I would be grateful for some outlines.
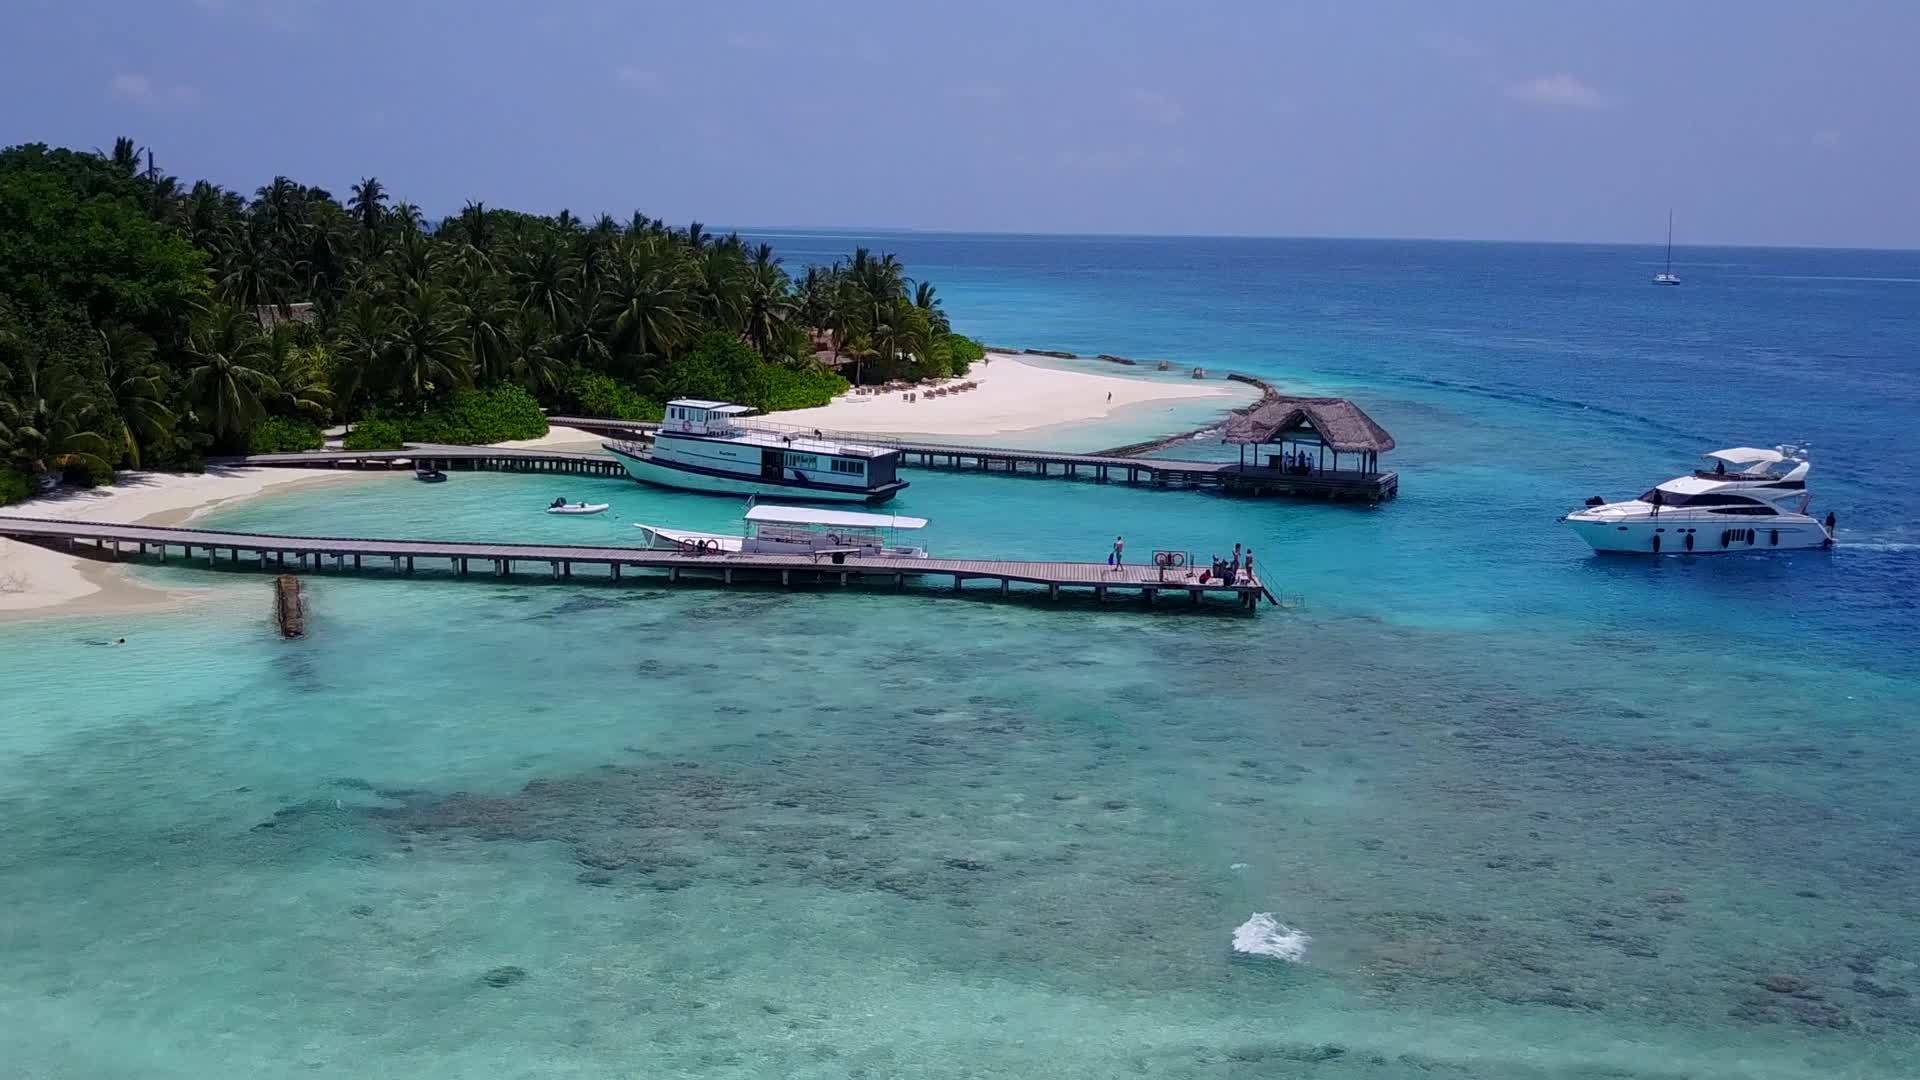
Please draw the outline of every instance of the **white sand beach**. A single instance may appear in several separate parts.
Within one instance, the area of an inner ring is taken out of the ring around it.
[[[1148,403],[1217,399],[1222,410],[1252,402],[1259,392],[1241,383],[1160,376],[1121,376],[1045,367],[1009,354],[994,353],[971,369],[966,379],[979,384],[975,389],[936,398],[920,390],[917,401],[909,402],[900,390],[876,395],[843,395],[825,407],[780,412],[770,418],[778,422],[844,432],[962,436],[991,436],[1106,418],[1125,408]]]
[[[220,504],[298,485],[344,481],[363,474],[284,468],[212,469],[202,475],[123,472],[114,486],[82,491],[66,491],[0,509],[0,513],[13,516],[178,525]],[[63,614],[106,613],[161,606],[194,594],[157,589],[131,580],[121,567],[0,538],[0,618],[59,607]]]

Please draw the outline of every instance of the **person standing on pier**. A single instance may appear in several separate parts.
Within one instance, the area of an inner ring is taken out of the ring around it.
[[[1236,543],[1233,549],[1229,565],[1229,573],[1228,580],[1229,584],[1236,580],[1242,564],[1243,556],[1241,544]]]
[[[1117,571],[1123,562],[1123,554],[1124,542],[1123,537],[1117,535],[1112,547],[1109,561],[1111,566]]]
[[[1254,579],[1254,565],[1253,554],[1249,548],[1245,553],[1244,564],[1244,569],[1246,581],[1250,584]]]

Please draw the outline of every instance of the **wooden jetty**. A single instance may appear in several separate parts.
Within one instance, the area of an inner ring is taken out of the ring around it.
[[[1273,495],[1381,502],[1398,496],[1398,473],[1378,470],[1378,442],[1373,450],[1335,449],[1331,467],[1322,457],[1316,468],[1288,463],[1303,461],[1304,448],[1290,446],[1310,437],[1302,431],[1289,439],[1289,448],[1263,462],[1257,452],[1253,462],[1242,460],[1213,462],[1096,453],[1086,454],[917,441],[862,434],[822,431],[827,437],[899,450],[902,465],[930,469],[966,470],[1009,475],[1076,478],[1162,488],[1212,488],[1235,494],[1259,496]],[[551,424],[573,427],[618,440],[637,440],[650,437],[658,424],[588,417],[552,416]],[[753,420],[736,420],[734,424],[748,430],[811,435],[814,430]],[[1343,453],[1352,457],[1358,467],[1341,470],[1338,457]],[[1385,450],[1392,448],[1392,439],[1383,432]]]
[[[626,570],[669,581],[702,580],[726,584],[746,583],[880,585],[903,589],[908,579],[950,581],[953,591],[968,591],[969,584],[987,582],[1001,595],[1040,593],[1057,600],[1064,590],[1089,593],[1098,601],[1117,593],[1134,596],[1151,606],[1161,594],[1185,595],[1194,608],[1210,597],[1223,597],[1249,612],[1269,593],[1256,577],[1229,584],[1194,580],[1189,570],[1135,564],[1112,567],[1103,563],[748,554],[698,554],[627,547],[298,536],[128,524],[0,516],[0,535],[60,550],[87,551],[111,559],[156,557],[162,563],[175,551],[190,565],[260,569],[272,572],[340,573],[385,568],[402,575],[412,575],[423,560],[464,578],[477,568],[483,576],[506,578],[527,565],[546,570],[553,579],[573,579],[577,567],[591,568],[614,583],[626,580]]]
[[[255,454],[214,459],[211,465],[389,470],[425,468],[546,473],[612,477],[626,477],[625,469],[615,459],[603,454],[429,444],[410,444],[406,449],[370,451],[312,451]]]

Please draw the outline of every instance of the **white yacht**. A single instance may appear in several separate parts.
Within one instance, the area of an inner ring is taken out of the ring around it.
[[[743,535],[689,531],[648,524],[636,524],[646,537],[648,547],[657,550],[727,553],[824,555],[909,558],[927,558],[926,549],[897,542],[896,532],[923,529],[928,523],[925,518],[773,505],[750,505],[745,515],[748,531]]]
[[[1827,547],[1833,543],[1834,516],[1830,513],[1824,522],[1807,515],[1809,462],[1803,450],[1785,446],[1770,450],[1747,447],[1730,448],[1705,455],[1712,467],[1669,480],[1631,500],[1609,503],[1596,497],[1563,519],[1597,551],[1602,553],[1677,554]]]
[[[896,477],[899,451],[786,432],[762,426],[747,428],[734,422],[754,409],[718,401],[672,400],[649,448],[623,441],[603,444],[636,480],[663,486],[710,493],[741,494],[798,501],[848,501],[883,503],[909,485]]]

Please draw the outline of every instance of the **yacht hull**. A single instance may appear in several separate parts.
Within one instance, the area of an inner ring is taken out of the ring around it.
[[[725,475],[709,470],[692,470],[608,447],[630,476],[637,481],[676,489],[715,494],[738,495],[755,495],[765,499],[806,502],[845,502],[879,504],[890,500],[907,483],[899,482],[874,490],[797,483],[789,481],[739,475]]]
[[[1567,515],[1566,523],[1597,552],[1611,554],[1688,554],[1701,555],[1830,547],[1831,540],[1820,522],[1808,517],[1749,519],[1736,522],[1727,518],[1669,513],[1653,518],[1624,519],[1579,513]]]

